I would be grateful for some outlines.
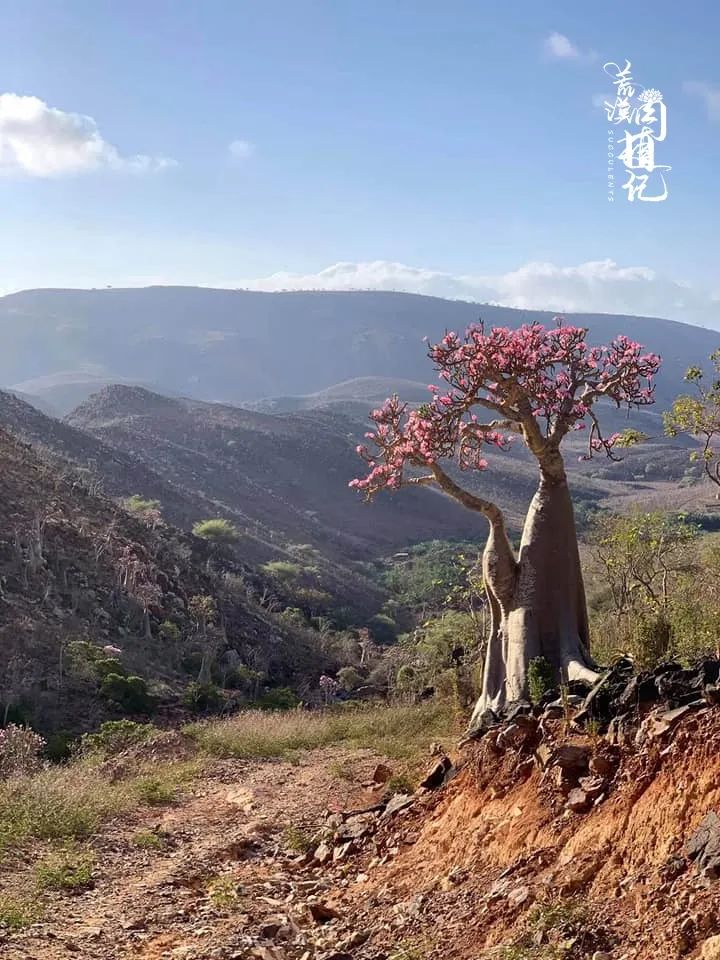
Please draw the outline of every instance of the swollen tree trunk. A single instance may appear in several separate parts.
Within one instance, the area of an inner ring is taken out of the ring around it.
[[[502,515],[498,509],[484,511],[492,527],[483,558],[483,570],[491,613],[491,625],[486,654],[482,693],[475,707],[468,731],[470,736],[483,730],[488,711],[498,712],[506,703],[528,696],[528,667],[531,659],[543,657],[551,667],[557,683],[580,679],[592,684],[598,677],[589,654],[587,612],[572,504],[564,471],[559,464],[541,465],[541,481],[527,514],[518,558],[514,554],[506,535]]]

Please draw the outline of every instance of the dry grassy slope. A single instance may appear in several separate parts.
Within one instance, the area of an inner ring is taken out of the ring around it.
[[[82,730],[107,715],[107,704],[97,699],[94,686],[59,674],[60,651],[70,640],[85,639],[99,645],[111,643],[123,648],[123,662],[131,672],[178,687],[190,678],[178,675],[171,665],[173,657],[160,640],[144,641],[139,608],[119,586],[124,567],[123,552],[129,548],[137,564],[138,579],[154,582],[160,589],[159,601],[150,608],[154,623],[170,615],[187,626],[186,601],[195,594],[217,593],[217,585],[206,572],[207,545],[168,526],[152,532],[109,501],[89,494],[42,460],[30,448],[0,428],[0,678],[0,703],[19,703],[23,713],[43,730],[65,725]],[[241,649],[263,646],[274,651],[275,670],[288,671],[293,662],[282,662],[287,650],[275,627],[237,602],[225,606],[229,645]],[[40,532],[41,544],[34,570],[28,559]]]

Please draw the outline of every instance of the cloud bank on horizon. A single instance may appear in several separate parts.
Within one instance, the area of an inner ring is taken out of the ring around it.
[[[720,329],[720,295],[704,292],[662,276],[647,266],[620,266],[610,258],[564,267],[550,263],[530,262],[508,273],[494,275],[454,274],[382,260],[367,262],[339,262],[316,273],[279,272],[264,278],[246,281],[241,285],[251,289],[273,292],[287,290],[375,290],[400,291],[454,299],[462,299],[524,309],[547,310],[562,313],[606,313],[654,316]]]

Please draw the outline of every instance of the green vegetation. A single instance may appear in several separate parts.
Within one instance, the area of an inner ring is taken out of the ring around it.
[[[116,673],[108,673],[100,685],[100,695],[115,704],[121,709],[130,713],[148,713],[152,706],[152,700],[148,693],[146,680],[138,676],[126,676]]]
[[[168,837],[163,833],[153,830],[138,831],[133,837],[132,841],[135,846],[141,849],[148,850],[163,850],[168,844]]]
[[[300,827],[290,824],[283,831],[283,838],[288,848],[300,854],[304,854],[313,847],[313,837]]]
[[[136,515],[145,516],[160,509],[160,501],[155,499],[146,499],[138,494],[134,494],[126,499],[123,504],[127,511]]]
[[[182,702],[184,706],[196,713],[213,713],[218,711],[224,702],[220,689],[213,682],[200,682],[194,681],[187,686],[182,697]]]
[[[212,880],[208,886],[208,896],[211,902],[217,909],[226,910],[237,908],[240,902],[240,893],[237,882],[230,875],[219,875]]]
[[[715,535],[701,536],[697,526],[682,515],[637,512],[629,515],[606,517],[595,527],[593,549],[594,567],[590,565],[587,576],[594,655],[607,663],[620,654],[629,654],[640,668],[649,668],[661,660],[673,658],[686,662],[718,652],[718,626],[720,622],[720,539]]]
[[[95,858],[91,851],[86,850],[73,843],[69,843],[43,857],[35,866],[35,874],[38,886],[42,889],[49,889],[76,892],[92,887],[95,864]]]
[[[224,544],[226,545],[234,543],[239,539],[239,533],[234,524],[227,520],[219,518],[208,519],[195,523],[192,529],[194,535],[215,544]]]
[[[40,920],[42,916],[42,905],[38,899],[37,895],[34,891],[24,896],[8,893],[0,894],[0,923],[11,930],[20,930]]]
[[[97,732],[84,735],[81,740],[81,751],[86,754],[97,753],[107,758],[118,754],[131,747],[143,742],[158,733],[158,729],[151,724],[138,723],[124,718],[116,721],[107,721],[101,724]]]
[[[544,657],[538,657],[530,660],[528,667],[528,690],[530,699],[533,704],[539,703],[545,693],[552,689],[553,681],[553,672],[551,666]]]

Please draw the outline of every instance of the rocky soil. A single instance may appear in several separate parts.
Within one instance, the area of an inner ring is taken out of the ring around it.
[[[668,720],[665,705],[648,708],[633,730],[586,733],[565,717],[519,716],[500,725],[451,761],[437,744],[422,786],[412,794],[388,790],[393,763],[382,757],[336,749],[308,754],[300,763],[216,761],[178,804],[160,811],[150,808],[106,829],[94,844],[100,862],[94,887],[76,896],[56,896],[45,919],[21,933],[5,934],[0,953],[6,960],[67,960],[72,957],[208,960],[413,960],[417,958],[569,958],[573,960],[667,960],[716,957],[720,921],[720,712],[706,701]],[[21,883],[30,866],[16,865],[1,878],[4,893]],[[152,849],[137,848],[138,832],[151,832],[159,839]]]

